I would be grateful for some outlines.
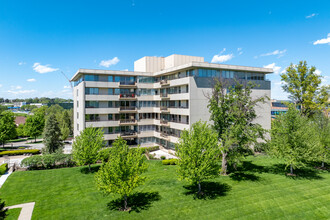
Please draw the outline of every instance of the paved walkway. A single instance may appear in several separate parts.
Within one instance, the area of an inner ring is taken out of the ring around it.
[[[5,183],[6,179],[10,176],[12,172],[7,172],[1,176],[0,179],[0,189],[4,183]]]
[[[18,220],[31,220],[33,212],[34,206],[35,206],[35,202],[30,202],[32,203],[27,203],[16,205],[10,206],[5,208],[11,209],[20,208],[22,209],[18,218]]]
[[[154,157],[159,159],[162,157],[160,156],[165,156],[167,160],[168,159],[173,159],[173,158],[177,159],[177,157],[173,155],[168,153],[164,150],[159,150],[155,151],[149,153],[152,155],[156,155]]]

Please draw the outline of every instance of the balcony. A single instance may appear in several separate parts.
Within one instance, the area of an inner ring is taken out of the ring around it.
[[[169,140],[169,134],[167,133],[162,132],[161,131],[160,136],[162,139]]]
[[[168,120],[162,119],[161,118],[160,123],[161,125],[165,126],[169,126],[169,124]]]
[[[169,86],[170,84],[168,80],[165,79],[160,81],[160,85],[163,87],[164,86]]]
[[[119,87],[126,88],[136,88],[137,86],[136,87],[136,82],[132,81],[122,81],[119,83]]]
[[[161,112],[169,112],[169,110],[167,106],[161,106],[160,109]]]
[[[136,106],[121,106],[119,110],[121,112],[136,112],[137,110]]]
[[[163,99],[170,99],[170,96],[169,98],[168,93],[160,93],[160,98]]]
[[[133,125],[137,124],[137,120],[133,119],[120,119],[119,124],[122,125]]]
[[[125,131],[120,133],[120,136],[125,139],[126,138],[136,138],[137,136],[137,132],[132,130],[133,131]]]
[[[120,94],[119,97],[120,100],[136,100],[137,99],[135,93],[130,93],[128,94]]]

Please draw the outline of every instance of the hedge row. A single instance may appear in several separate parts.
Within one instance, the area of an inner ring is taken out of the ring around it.
[[[22,160],[21,165],[24,166],[28,167],[28,169],[50,169],[58,167],[71,167],[75,165],[75,163],[72,159],[72,155],[70,154],[47,154],[43,155],[36,155],[26,158]]]
[[[0,157],[6,155],[11,156],[16,155],[31,154],[40,154],[40,150],[36,149],[33,149],[29,150],[18,150],[4,151],[0,152]]]
[[[165,165],[176,165],[178,160],[179,159],[170,159],[168,160],[162,160],[162,164]]]
[[[98,160],[105,162],[107,162],[111,153],[111,149],[113,148],[109,147],[111,148],[105,148],[101,149],[98,153]],[[158,150],[159,150],[159,146],[156,146],[152,147],[144,147],[134,148],[130,148],[130,150],[137,150],[139,149],[142,153],[155,151]]]
[[[8,169],[8,165],[9,164],[5,163],[1,165],[0,168],[0,175],[1,175],[5,174]]]

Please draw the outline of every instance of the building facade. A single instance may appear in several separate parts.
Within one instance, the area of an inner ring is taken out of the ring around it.
[[[273,69],[208,63],[201,57],[178,55],[173,55],[166,57],[144,57],[134,62],[134,71],[124,71],[79,69],[71,80],[74,84],[74,135],[77,136],[84,129],[90,126],[103,128],[104,137],[109,145],[120,135],[131,145],[152,146],[157,145],[173,149],[182,131],[189,128],[193,123],[199,120],[208,121],[210,116],[207,106],[208,102],[207,94],[211,93],[215,77],[234,83],[234,78],[244,81],[252,81],[259,85],[251,92],[253,97],[270,96],[270,81],[266,80],[266,74],[272,73]],[[260,123],[265,129],[270,129],[271,123],[271,104],[268,100],[266,103],[256,106],[257,117],[254,123]]]

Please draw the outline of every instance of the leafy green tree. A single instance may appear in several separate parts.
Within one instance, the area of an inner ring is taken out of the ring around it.
[[[88,127],[81,132],[79,136],[76,137],[72,147],[73,160],[74,159],[78,165],[83,165],[88,164],[89,166],[89,171],[91,171],[90,165],[96,163],[96,162],[98,158],[98,152],[103,146],[103,132],[101,128]]]
[[[318,138],[320,142],[320,147],[319,151],[320,157],[320,161],[322,162],[322,166],[320,167],[324,168],[324,162],[329,161],[330,159],[330,119],[323,114],[324,113],[320,113],[314,116],[314,121],[316,124],[316,133],[318,134]]]
[[[15,117],[13,113],[9,111],[4,111],[0,116],[0,140],[4,146],[6,141],[17,137],[15,119]]]
[[[7,213],[8,209],[6,208],[5,210],[5,202],[4,201],[2,202],[0,198],[0,220],[2,220],[6,218],[8,214]]]
[[[24,124],[18,124],[20,125],[16,128],[17,136],[20,137],[25,137],[26,135],[25,136],[25,131]]]
[[[213,178],[218,175],[220,169],[217,158],[220,153],[218,142],[217,133],[209,127],[206,122],[198,121],[191,126],[190,130],[186,130],[182,131],[181,136],[177,145],[176,146],[176,154],[179,158],[178,163],[178,172],[181,179],[185,179],[194,184],[198,185],[198,194],[201,194],[201,182],[205,180]]]
[[[45,124],[45,119],[44,115],[40,114],[41,113],[37,113],[33,115],[30,115],[27,117],[26,122],[24,127],[25,131],[25,134],[31,137],[34,137],[36,143],[36,138],[42,134]]]
[[[237,81],[232,86],[229,82],[222,79],[215,79],[215,84],[212,90],[212,94],[208,96],[209,100],[208,108],[211,114],[210,118],[213,122],[213,129],[217,132],[221,148],[222,164],[221,175],[227,175],[227,166],[229,161],[234,164],[240,162],[242,157],[243,157],[249,152],[251,152],[251,146],[257,143],[257,138],[264,138],[265,129],[264,129],[258,124],[252,122],[257,116],[254,107],[260,103],[264,103],[268,97],[264,96],[252,99],[251,94],[252,90],[255,86],[255,84],[249,83],[245,85]]]
[[[284,91],[289,93],[289,97],[294,103],[300,107],[302,114],[306,116],[310,116],[316,111],[323,107],[322,105],[316,101],[318,92],[320,88],[321,80],[321,76],[315,73],[316,69],[314,66],[308,67],[306,61],[300,61],[298,65],[291,64],[286,70],[286,72],[281,75],[281,79],[284,83],[282,87]]]
[[[62,150],[63,143],[61,139],[61,131],[59,127],[58,123],[54,114],[50,114],[47,118],[43,134],[43,142],[45,146],[44,151],[45,153],[49,153],[49,154],[58,152]]]
[[[63,141],[67,139],[71,133],[72,128],[72,124],[71,119],[68,112],[69,111],[63,110],[63,113],[61,114],[60,129],[61,127],[62,139]]]
[[[314,160],[318,158],[319,152],[318,153],[319,145],[318,135],[314,125],[306,116],[303,116],[295,106],[291,104],[289,108],[287,113],[277,116],[273,122],[271,132],[270,153],[275,156],[284,159],[286,167],[290,167],[290,174],[293,175],[293,170],[301,167],[305,165],[306,161],[310,160]]]
[[[140,175],[147,170],[147,165],[144,161],[144,156],[142,153],[142,149],[130,150],[125,140],[120,137],[113,143],[113,145],[108,163],[103,163],[99,171],[95,176],[98,189],[106,193],[113,193],[120,194],[124,201],[124,205],[123,210],[129,210],[127,203],[127,198],[137,186],[144,184],[146,177]]]

